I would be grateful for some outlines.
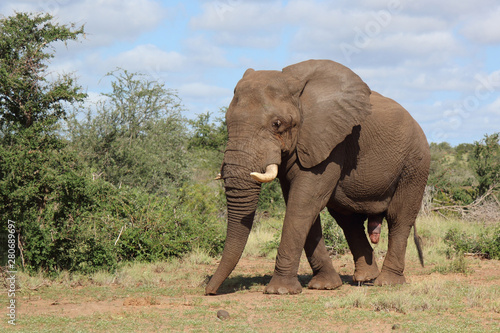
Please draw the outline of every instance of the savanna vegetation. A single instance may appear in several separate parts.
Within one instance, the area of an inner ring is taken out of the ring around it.
[[[111,88],[100,101],[93,104],[86,100],[86,95],[73,74],[62,74],[54,78],[47,70],[49,62],[54,56],[57,43],[83,42],[84,27],[56,24],[50,15],[17,13],[0,21],[0,207],[2,233],[6,235],[8,219],[16,222],[19,266],[28,271],[52,274],[67,270],[71,272],[93,272],[104,269],[114,271],[120,264],[135,260],[150,262],[184,255],[196,249],[217,257],[223,248],[225,221],[225,209],[222,185],[212,179],[220,166],[226,139],[223,108],[215,114],[207,113],[190,120],[183,117],[182,101],[175,91],[145,75],[118,69],[105,75],[111,79]],[[453,147],[446,143],[431,143],[432,165],[423,209],[424,213],[484,223],[484,230],[478,235],[461,235],[462,243],[453,238],[461,231],[451,230],[446,239],[454,250],[481,253],[486,257],[499,258],[500,182],[500,154],[499,133],[494,133],[477,142]],[[284,212],[279,184],[274,182],[265,186],[261,195],[257,231],[260,221],[280,220]],[[326,244],[337,254],[348,250],[342,234],[332,219],[324,215]],[[274,226],[275,232],[262,246],[262,253],[273,251],[279,242],[279,226]]]
[[[42,286],[48,288],[44,297],[64,298],[65,288],[81,287],[87,293],[79,296],[96,300],[111,299],[130,293],[134,288],[144,295],[160,289],[159,299],[144,296],[148,305],[161,304],[161,297],[203,293],[200,283],[215,265],[207,265],[221,254],[225,237],[225,202],[222,184],[214,179],[219,170],[227,137],[224,116],[225,108],[190,119],[184,118],[182,101],[173,87],[168,87],[146,75],[118,68],[110,73],[103,73],[111,82],[110,90],[96,103],[90,102],[74,74],[51,75],[48,66],[58,45],[84,42],[84,27],[57,24],[49,14],[18,14],[0,19],[0,248],[8,249],[8,220],[15,221],[16,267],[25,286],[20,287],[28,299],[39,294]],[[500,260],[500,133],[493,133],[474,143],[466,143],[453,147],[447,143],[431,143],[432,164],[419,224],[429,268],[422,269],[418,274],[471,274],[472,267],[464,255]],[[421,283],[404,289],[404,295],[395,292],[385,296],[377,292],[354,291],[340,301],[326,295],[307,301],[300,311],[319,310],[344,314],[348,307],[373,315],[379,321],[383,321],[383,311],[394,311],[398,314],[431,310],[437,323],[440,319],[440,311],[457,310],[459,315],[464,296],[472,302],[464,308],[499,313],[498,286],[493,291],[473,286],[456,290],[457,282],[452,285],[442,283],[434,287]],[[259,288],[266,283],[279,242],[285,208],[277,181],[263,185],[255,224],[243,257],[258,257],[269,263],[270,270],[261,278],[250,277],[242,283],[236,277],[224,285],[232,290]],[[343,263],[341,274],[352,274],[347,244],[340,229],[327,212],[321,212],[325,238],[330,251]],[[230,306],[232,300],[211,302],[187,296],[178,301],[191,308],[188,315],[198,319],[177,324],[186,329],[202,329],[205,312],[217,307]],[[286,300],[279,304],[265,305],[264,312],[295,313],[296,302]],[[67,321],[45,322],[45,314],[34,318],[27,329],[69,325]],[[84,317],[83,321],[99,324],[104,332],[118,320],[113,314],[108,318]],[[141,314],[136,322],[148,321],[152,331],[162,319]],[[388,235],[382,233],[382,241],[376,248],[379,258],[383,258]],[[409,255],[416,258],[415,249],[409,245]],[[1,265],[5,266],[8,258],[4,250]],[[426,328],[415,321],[415,329]],[[285,315],[281,320],[285,322],[293,320]],[[349,329],[349,321],[345,318],[344,326]],[[201,271],[192,272],[201,265]]]

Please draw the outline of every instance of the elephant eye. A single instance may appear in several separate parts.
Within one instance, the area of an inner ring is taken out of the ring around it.
[[[282,123],[280,120],[276,120],[274,121],[273,121],[272,125],[275,130],[278,130]]]

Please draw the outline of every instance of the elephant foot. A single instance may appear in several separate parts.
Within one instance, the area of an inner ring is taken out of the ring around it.
[[[362,264],[358,262],[356,265],[355,271],[353,275],[353,281],[356,282],[363,282],[370,281],[378,277],[380,273],[377,264],[373,260],[371,265],[368,265],[364,260]]]
[[[405,278],[403,274],[398,274],[384,270],[383,270],[374,282],[375,287],[376,286],[393,285],[401,284],[405,284],[406,282]]]
[[[274,275],[271,280],[264,290],[264,294],[278,294],[282,295],[287,294],[298,294],[302,292],[302,287],[296,276],[292,277],[286,277]]]
[[[342,280],[337,272],[324,273],[320,272],[313,276],[313,277],[308,284],[308,289],[327,290],[332,290],[342,286]]]

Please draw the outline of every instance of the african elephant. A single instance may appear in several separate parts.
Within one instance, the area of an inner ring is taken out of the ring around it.
[[[302,288],[296,276],[303,248],[314,273],[308,287],[314,289],[334,289],[343,284],[329,257],[323,239],[319,213],[326,207],[344,231],[355,262],[354,281],[365,281],[375,279],[375,285],[405,283],[404,270],[407,240],[419,210],[429,170],[430,156],[428,143],[421,128],[405,109],[394,101],[373,91],[353,72],[343,65],[327,60],[309,60],[285,68],[281,71],[255,71],[249,68],[237,85],[226,116],[229,137],[221,169],[227,200],[228,217],[227,236],[220,264],[206,287],[206,294],[214,294],[239,261],[251,229],[262,183],[279,178],[286,205],[286,212],[273,277],[265,289],[265,293],[291,294],[300,293]],[[381,222],[385,217],[388,225],[388,249],[380,274],[365,232],[364,221],[368,219],[367,227],[371,242],[378,242]]]

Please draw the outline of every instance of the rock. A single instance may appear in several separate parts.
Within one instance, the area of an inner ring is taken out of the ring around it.
[[[395,324],[392,326],[392,330],[399,330],[401,327],[401,325],[399,324]]]
[[[220,320],[224,320],[229,319],[230,315],[229,314],[226,310],[220,310],[217,312],[217,316]]]

